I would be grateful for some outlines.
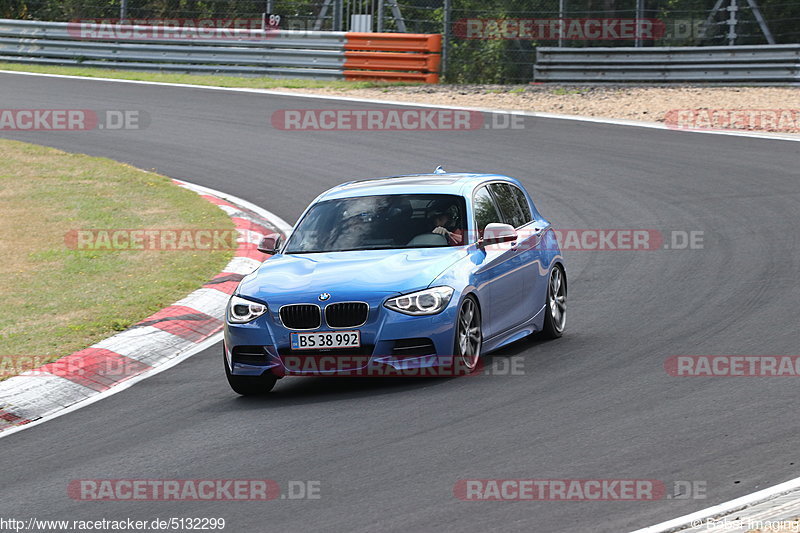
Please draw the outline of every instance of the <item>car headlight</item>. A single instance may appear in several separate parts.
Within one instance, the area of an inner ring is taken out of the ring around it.
[[[236,324],[240,324],[249,322],[262,315],[267,311],[267,306],[263,304],[255,302],[236,296],[232,296],[229,301],[227,310],[228,322]]]
[[[392,298],[386,301],[384,306],[395,311],[409,315],[431,315],[436,314],[444,310],[451,299],[454,289],[446,286],[440,286],[427,289],[420,291],[407,294]]]

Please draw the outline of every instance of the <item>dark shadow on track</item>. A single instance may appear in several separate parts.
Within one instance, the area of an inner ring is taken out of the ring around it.
[[[290,406],[345,400],[409,392],[423,388],[438,385],[461,378],[411,377],[343,377],[293,376],[280,379],[271,392],[262,396],[232,397],[237,409]]]
[[[436,386],[443,386],[457,382],[466,384],[470,381],[494,377],[493,372],[507,377],[506,369],[511,369],[510,359],[527,354],[527,358],[531,356],[530,351],[542,345],[547,345],[550,341],[537,334],[522,339],[489,354],[482,356],[482,368],[470,376],[426,377],[349,377],[291,376],[280,379],[271,392],[261,396],[238,397],[231,391],[231,400],[236,409],[258,409],[269,407],[293,406],[345,400],[405,393]]]

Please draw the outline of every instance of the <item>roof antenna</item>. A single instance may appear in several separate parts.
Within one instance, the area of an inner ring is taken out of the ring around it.
[[[444,166],[438,165],[434,171],[434,174],[445,174],[446,172],[443,167]]]

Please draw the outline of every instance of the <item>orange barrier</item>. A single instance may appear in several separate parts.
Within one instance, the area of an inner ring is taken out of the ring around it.
[[[347,51],[345,54],[345,59],[344,68],[349,69],[390,70],[398,70],[432,72],[438,72],[440,64],[441,55],[435,54],[419,54],[384,52],[373,52]]]
[[[374,50],[416,52],[431,52],[440,53],[442,48],[442,34],[415,34],[393,33],[370,33],[346,32],[345,50]]]
[[[437,34],[369,33],[346,32],[344,73],[347,80],[370,80],[403,81],[430,83],[438,83],[439,79],[438,73],[441,62],[442,36]]]
[[[377,81],[413,82],[430,83],[438,83],[439,79],[439,75],[434,73],[385,72],[379,71],[353,70],[344,70],[345,80],[352,81],[366,80]]]

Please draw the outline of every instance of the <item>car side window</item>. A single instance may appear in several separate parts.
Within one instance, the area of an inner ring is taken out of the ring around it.
[[[489,224],[502,222],[502,219],[498,211],[493,198],[486,186],[482,186],[474,195],[473,200],[473,207],[475,214],[476,225],[479,238],[482,237],[485,227]]]
[[[494,183],[489,186],[494,195],[497,200],[500,210],[504,218],[505,222],[516,228],[518,228],[530,221],[530,213],[526,216],[519,204],[517,200],[517,196],[515,192],[516,187],[510,184],[504,183]]]
[[[529,203],[525,194],[521,189],[513,185],[509,185],[513,191],[517,200],[518,204],[521,208],[524,220],[524,224],[531,222],[533,218]]]

